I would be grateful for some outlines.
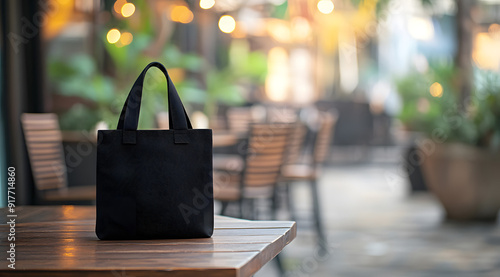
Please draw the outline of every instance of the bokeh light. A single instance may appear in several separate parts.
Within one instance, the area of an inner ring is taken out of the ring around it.
[[[212,8],[215,4],[215,0],[200,0],[199,5],[202,9],[208,9]]]
[[[184,6],[175,6],[171,11],[171,18],[173,21],[182,23],[186,24],[192,22],[194,16],[192,12],[188,7]]]
[[[496,23],[494,23],[490,25],[488,29],[489,34],[495,36],[493,35],[500,34],[500,25]]]
[[[123,46],[128,45],[132,42],[133,38],[133,35],[129,32],[125,32],[121,34],[120,38],[120,42]]]
[[[479,68],[489,70],[498,70],[500,65],[500,52],[497,50],[500,49],[500,32],[495,30],[497,27],[494,23],[489,27],[488,32],[481,32],[476,35],[474,41],[473,46],[473,51],[472,56],[475,63]]]
[[[234,18],[232,16],[228,15],[225,15],[221,17],[218,24],[220,30],[225,33],[230,33],[234,31],[236,27],[236,22]]]
[[[431,19],[430,18],[413,16],[408,18],[408,22],[407,26],[409,34],[415,39],[419,40],[428,41],[433,39],[434,35],[434,27]]]
[[[114,6],[113,7],[115,12],[119,14],[121,13],[122,7],[128,2],[125,0],[117,0],[114,4]]]
[[[443,88],[441,84],[437,82],[434,82],[430,87],[430,94],[434,97],[438,97],[438,98],[442,97],[443,93]]]
[[[267,23],[267,27],[269,35],[275,40],[282,43],[290,43],[291,41],[292,33],[290,29],[290,25],[285,22],[286,21],[278,20],[268,20]]]
[[[288,98],[290,77],[289,74],[289,60],[287,51],[282,47],[273,47],[268,54],[268,74],[266,78],[265,87],[266,95],[271,101],[275,101],[279,102],[284,101]]]
[[[131,3],[127,3],[123,5],[121,9],[121,14],[125,17],[129,17],[133,15],[135,11],[135,8],[134,4]]]
[[[299,41],[301,41],[305,40],[310,36],[311,32],[311,28],[309,23],[307,19],[303,17],[294,17],[296,18],[292,19],[291,25],[292,33],[295,39]]]
[[[121,36],[121,34],[119,30],[115,28],[108,31],[108,32],[106,37],[108,42],[112,44],[113,44],[119,41]]]
[[[321,0],[317,3],[317,7],[320,12],[324,14],[328,14],[332,13],[334,9],[334,5],[332,1],[330,0]]]

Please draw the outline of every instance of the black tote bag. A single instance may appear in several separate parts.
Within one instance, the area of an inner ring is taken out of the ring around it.
[[[121,113],[117,130],[98,130],[97,161],[97,198],[96,233],[99,239],[157,239],[180,238],[199,238],[210,237],[213,232],[213,190],[212,167],[212,129],[193,129],[177,92],[164,66],[157,62],[151,62],[142,72],[134,84],[127,98]],[[137,130],[144,78],[147,70],[152,67],[157,67],[163,72],[167,80],[170,130]]]

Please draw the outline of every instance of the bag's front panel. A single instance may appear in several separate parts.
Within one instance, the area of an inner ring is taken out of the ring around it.
[[[116,213],[104,211],[101,215],[99,210],[96,230],[99,231],[99,225],[112,226],[114,231],[124,233],[119,238],[126,236],[130,238],[181,238],[208,237],[212,235],[213,227],[212,147],[212,130],[184,130],[187,143],[174,144],[174,130],[142,130],[136,131],[136,144],[122,144],[122,131],[99,131],[97,184],[98,196],[98,207],[116,205],[123,210],[123,217],[116,217]],[[118,203],[107,203],[109,199]],[[129,230],[130,225],[135,230]],[[116,206],[112,208],[116,212]]]

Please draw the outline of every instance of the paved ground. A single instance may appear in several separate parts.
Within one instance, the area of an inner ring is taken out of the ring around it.
[[[299,205],[298,236],[294,242],[286,248],[282,255],[283,262],[288,271],[284,276],[344,276],[348,277],[369,276],[430,276],[435,277],[468,276],[500,277],[500,223],[489,224],[481,223],[466,224],[446,222],[443,218],[443,212],[437,201],[428,193],[409,195],[405,178],[393,178],[399,166],[396,162],[383,161],[360,164],[329,166],[323,170],[320,185],[323,214],[328,234],[330,252],[325,255],[319,255],[315,243],[314,233],[308,222],[309,197],[306,185],[297,185],[294,189],[295,200]],[[270,262],[255,276],[279,276],[275,262]]]

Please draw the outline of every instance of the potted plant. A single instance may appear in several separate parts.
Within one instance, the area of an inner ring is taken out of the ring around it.
[[[436,97],[430,94],[430,87],[436,82],[434,89],[439,89],[439,85],[443,90],[443,85],[448,91],[454,71],[452,67],[445,65],[439,65],[435,64],[430,66],[430,70],[423,72],[414,71],[396,81],[396,88],[402,100],[402,108],[397,118],[402,122],[408,137],[408,144],[404,153],[404,168],[408,175],[411,187],[411,192],[426,191],[427,187],[423,176],[421,167],[422,159],[418,145],[423,136],[421,132],[431,131],[434,127],[435,120],[446,108],[446,103],[450,103],[450,95],[436,95]]]
[[[457,109],[440,117],[438,121],[441,125],[428,134],[434,136],[435,148],[423,161],[424,176],[429,187],[436,195],[444,207],[449,218],[461,220],[493,220],[497,219],[500,203],[500,105],[500,77],[495,73],[478,71],[475,75],[475,88],[471,96],[472,98],[463,113]]]
[[[496,220],[500,209],[500,74],[475,69],[473,87],[469,100],[460,105],[456,70],[451,66],[447,67],[433,67],[427,72],[420,75],[420,82],[414,82],[412,87],[407,86],[412,82],[399,82],[399,88],[403,99],[404,107],[400,117],[406,125],[425,134],[425,138],[417,139],[419,161],[425,182],[428,187],[436,196],[444,207],[448,218],[459,220]],[[419,86],[420,93],[413,96],[411,91]]]

